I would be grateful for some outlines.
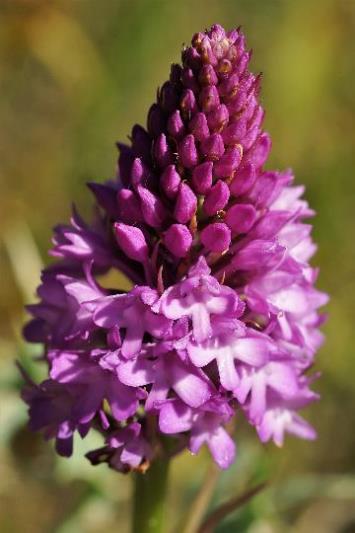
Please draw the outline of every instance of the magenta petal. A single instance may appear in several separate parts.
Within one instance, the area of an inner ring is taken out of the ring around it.
[[[314,428],[307,422],[303,418],[296,414],[294,414],[292,422],[287,426],[288,432],[298,437],[308,440],[313,440],[317,438],[317,434]]]
[[[120,456],[121,463],[127,464],[134,468],[138,467],[141,462],[143,458],[144,452],[144,445],[142,441],[138,440],[134,440],[127,443],[128,444],[124,447]]]
[[[266,382],[264,377],[261,372],[254,375],[253,384],[251,392],[251,398],[249,410],[250,417],[253,422],[256,423],[261,419],[265,412],[266,408]]]
[[[273,268],[280,264],[285,257],[286,249],[275,241],[260,240],[256,240],[249,243],[242,249],[237,252],[232,261],[234,268],[240,270],[260,270],[264,268]]]
[[[170,163],[172,158],[170,148],[166,138],[165,134],[161,133],[155,141],[153,149],[154,153],[155,159],[160,167],[165,167]]]
[[[226,214],[225,219],[226,224],[235,232],[240,233],[244,233],[248,232],[254,223],[256,219],[256,211],[253,205],[249,204],[236,204],[229,209]]]
[[[297,381],[296,374],[292,367],[289,364],[285,363],[270,362],[267,366],[267,370],[268,374],[267,381],[268,385],[281,394],[285,398],[291,398],[297,393],[298,387]]]
[[[228,122],[229,118],[229,114],[227,106],[223,104],[218,106],[208,114],[208,124],[211,131],[212,132],[220,131]]]
[[[211,329],[210,318],[208,310],[206,306],[202,304],[195,304],[192,311],[192,317],[194,338],[198,341],[202,341],[206,339],[210,335],[212,331]]]
[[[233,391],[236,389],[239,383],[239,378],[235,366],[235,362],[234,357],[230,354],[225,353],[225,354],[217,356],[217,362],[220,379],[222,385],[226,390]]]
[[[187,348],[190,359],[195,366],[199,367],[203,367],[210,363],[215,357],[215,352],[213,343],[211,341],[211,346],[205,343],[200,344],[190,342]]]
[[[109,385],[107,393],[107,399],[109,403],[112,413],[115,419],[119,421],[124,420],[133,415],[134,415],[138,407],[138,402],[135,388],[128,387],[120,383],[117,378],[112,378]]]
[[[193,373],[192,368],[185,367],[180,361],[176,360],[169,370],[171,377],[171,384],[176,393],[186,404],[192,407],[198,407],[206,402],[211,397],[211,390],[209,385],[205,379],[203,379],[195,373]]]
[[[159,414],[159,427],[162,433],[170,434],[179,433],[187,431],[191,428],[193,419],[193,414],[192,410],[181,402],[177,401],[171,401],[165,403],[161,408]]]
[[[72,382],[79,383],[87,382],[90,375],[90,367],[83,364],[82,359],[78,353],[67,351],[55,351],[49,352],[49,356],[52,361],[50,373],[51,378],[62,383],[68,383]]]
[[[152,411],[160,407],[161,403],[167,399],[169,392],[170,387],[166,380],[166,376],[162,376],[159,372],[161,370],[157,370],[158,375],[157,373],[156,377],[145,404],[145,408],[147,412]]]
[[[123,341],[122,346],[121,352],[124,357],[129,358],[134,357],[140,350],[142,346],[142,343],[144,331],[142,323],[138,324],[133,324],[127,327],[125,336]]]
[[[175,110],[170,116],[168,120],[167,127],[169,134],[176,139],[181,138],[184,132],[184,124],[179,110]]]
[[[243,337],[245,338],[240,338],[231,343],[231,347],[234,357],[250,365],[255,366],[259,366],[267,362],[271,343],[268,339],[261,338],[257,338]]]
[[[138,358],[129,360],[120,364],[117,369],[117,374],[120,381],[124,384],[133,387],[139,387],[155,382],[155,372],[154,367],[151,361],[138,357]]]
[[[222,469],[226,469],[234,462],[236,454],[236,448],[235,443],[223,427],[218,427],[213,433],[207,443],[213,457],[218,466]]]
[[[125,295],[117,295],[104,298],[97,304],[95,313],[94,314],[94,323],[100,327],[107,328],[111,328],[115,326],[118,322],[118,317],[122,310],[122,306],[125,299]]]

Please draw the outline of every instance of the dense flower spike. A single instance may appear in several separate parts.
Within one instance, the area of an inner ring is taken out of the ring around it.
[[[73,434],[77,431],[83,438],[93,427],[105,435],[104,446],[87,454],[93,465],[104,461],[119,471],[144,470],[164,449],[167,437],[178,440],[178,450],[185,446],[194,454],[206,443],[217,465],[226,469],[235,458],[235,445],[225,426],[239,408],[255,428],[262,442],[272,439],[280,446],[286,433],[313,440],[315,432],[296,412],[318,397],[309,388],[312,378],[305,376],[323,339],[318,328],[324,319],[317,311],[328,299],[313,287],[318,273],[308,262],[316,250],[310,236],[311,226],[302,221],[314,214],[302,198],[303,188],[292,186],[293,174],[263,169],[271,147],[270,136],[261,129],[264,112],[258,101],[260,78],[248,71],[249,56],[241,30],[226,31],[217,24],[208,31],[196,34],[182,54],[182,65],[172,65],[170,77],[163,85],[148,114],[147,127],[133,126],[130,146],[120,144],[116,179],[105,184],[88,184],[96,200],[95,221],[87,225],[75,211],[70,225],[56,227],[52,253],[59,261],[45,270],[38,292],[41,302],[27,308],[34,317],[24,330],[28,341],[45,343],[49,378],[38,386],[28,380],[22,396],[28,404],[32,430],[42,430],[46,438],[55,438],[60,455],[71,454]],[[99,276],[113,269],[123,272],[135,286],[128,292],[102,289]]]

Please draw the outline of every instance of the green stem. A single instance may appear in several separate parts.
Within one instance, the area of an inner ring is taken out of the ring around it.
[[[167,492],[167,484],[169,463],[169,459],[156,459],[152,464],[145,474],[139,473],[134,473],[134,495],[132,525],[132,533],[165,533],[164,524],[165,504]]]

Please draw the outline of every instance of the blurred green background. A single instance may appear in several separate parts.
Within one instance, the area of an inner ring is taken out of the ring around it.
[[[28,361],[39,349],[23,345],[20,335],[24,303],[33,300],[41,265],[46,263],[52,225],[68,218],[73,199],[86,214],[92,200],[84,185],[90,179],[102,180],[112,176],[116,158],[115,140],[125,140],[133,122],[143,122],[157,87],[168,77],[170,62],[178,61],[182,43],[190,41],[191,35],[217,21],[229,28],[242,24],[254,53],[252,70],[264,72],[262,99],[267,112],[265,126],[274,139],[270,167],[293,167],[298,183],[306,183],[308,200],[318,213],[313,234],[320,247],[315,261],[321,268],[319,287],[330,292],[329,320],[325,327],[327,342],[319,353],[318,366],[323,375],[317,386],[323,399],[306,413],[320,434],[316,444],[288,439],[283,450],[262,446],[238,418],[239,457],[234,467],[218,478],[210,509],[258,481],[268,479],[271,485],[242,510],[234,513],[219,526],[216,532],[279,533],[355,533],[355,340],[353,320],[355,316],[355,181],[354,177],[355,45],[355,0],[73,0],[50,1],[0,0],[0,259],[1,298],[0,303],[0,532],[18,533],[93,533],[128,532],[129,520],[130,479],[102,467],[92,468],[82,456],[83,451],[100,443],[97,438],[77,443],[77,452],[71,460],[56,459],[51,446],[25,430],[26,412],[17,395],[20,384],[14,365],[15,357]],[[168,521],[180,533],[179,518],[195,494],[208,469],[207,453],[193,459],[187,454],[177,459],[173,468]]]

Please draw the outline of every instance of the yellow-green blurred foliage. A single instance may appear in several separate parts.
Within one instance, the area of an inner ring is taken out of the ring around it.
[[[355,282],[355,189],[354,164],[355,0],[0,0],[0,255],[1,259],[0,342],[1,419],[0,424],[0,532],[108,533],[128,531],[130,480],[103,467],[92,468],[81,456],[82,450],[99,443],[99,438],[79,444],[72,460],[55,459],[51,445],[25,431],[26,409],[18,399],[19,378],[14,367],[14,359],[28,360],[39,351],[22,343],[20,335],[24,303],[33,300],[42,262],[46,263],[52,225],[68,218],[72,200],[87,214],[92,199],[84,184],[89,179],[104,180],[112,175],[116,158],[115,140],[125,140],[133,123],[145,121],[145,114],[159,84],[167,78],[171,61],[178,61],[182,42],[188,42],[192,34],[218,21],[226,27],[243,26],[254,52],[253,69],[264,73],[262,100],[267,111],[266,127],[274,139],[270,166],[294,169],[298,183],[307,183],[307,198],[316,211],[314,235],[320,247],[315,262],[321,266],[319,286],[331,293],[325,345],[319,353],[318,366],[323,375],[317,387],[323,399],[306,413],[320,433],[316,444],[288,439],[282,450],[261,446],[238,418],[239,456],[236,466],[220,477],[211,507],[243,490],[249,482],[269,478],[272,486],[218,527],[218,532],[279,533],[349,533],[355,531],[355,358],[354,354]],[[172,527],[176,523],[200,485],[207,463],[207,453],[195,459],[186,454],[177,460],[173,469],[169,516]]]

